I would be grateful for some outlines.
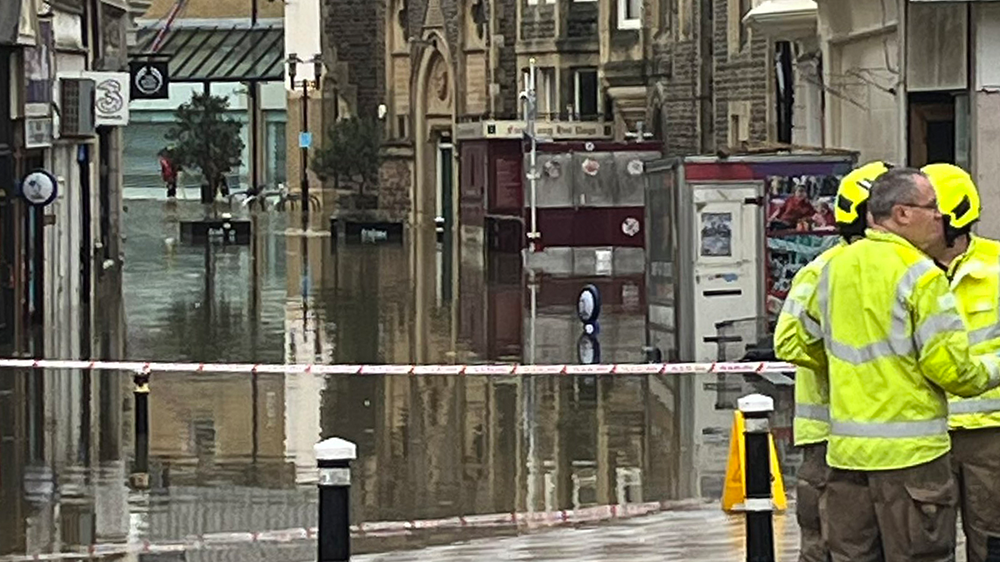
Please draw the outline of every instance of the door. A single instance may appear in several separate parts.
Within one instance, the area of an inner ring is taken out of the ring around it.
[[[763,247],[762,211],[756,202],[763,184],[715,182],[692,185],[693,227],[693,318],[682,330],[693,330],[695,362],[716,362],[721,345],[741,346],[741,342],[731,343],[720,337],[719,323],[758,316],[763,308],[761,255]],[[742,375],[734,374],[695,377],[693,392],[686,407],[692,410],[696,470],[698,474],[697,491],[701,497],[717,497],[721,494],[725,475],[725,458],[732,415],[726,396],[732,393],[746,394]]]
[[[747,184],[727,185],[697,185],[693,192],[694,214],[694,305],[695,355],[697,361],[716,361],[718,356],[717,322],[758,316],[761,308],[760,288],[761,210],[755,202],[761,187]]]
[[[453,195],[454,185],[453,146],[449,138],[443,136],[438,145],[436,197],[437,224],[439,228],[443,228],[445,232],[449,232],[453,229],[454,215],[453,210],[454,206]]]

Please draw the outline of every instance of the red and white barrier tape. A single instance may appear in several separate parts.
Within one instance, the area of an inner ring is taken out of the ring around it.
[[[670,509],[704,504],[699,500],[596,506],[576,510],[524,513],[506,513],[464,516],[430,520],[373,522],[351,526],[353,537],[383,537],[409,534],[415,531],[473,528],[498,528],[503,527],[536,528],[597,522],[642,516]],[[290,529],[254,532],[220,532],[190,537],[185,540],[159,543],[144,542],[95,544],[75,551],[27,555],[0,556],[0,562],[20,562],[75,559],[80,560],[132,554],[164,554],[250,544],[283,543],[316,539],[317,528],[295,528]]]
[[[730,362],[580,365],[571,364],[553,365],[518,365],[514,364],[470,365],[334,365],[312,364],[244,364],[146,362],[126,361],[100,361],[2,358],[0,362],[0,369],[9,368],[103,370],[156,373],[206,373],[281,374],[300,373],[320,375],[452,375],[475,376],[560,375],[646,375],[669,374],[748,373],[776,373],[794,371],[794,365],[782,362]]]

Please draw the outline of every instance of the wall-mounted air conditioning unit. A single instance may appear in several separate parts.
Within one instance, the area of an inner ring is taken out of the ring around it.
[[[59,117],[60,125],[59,129],[60,137],[89,137],[95,135],[95,117],[94,113],[95,101],[95,83],[92,79],[63,77],[59,80],[60,84]]]

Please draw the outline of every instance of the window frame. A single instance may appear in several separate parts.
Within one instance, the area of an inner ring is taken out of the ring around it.
[[[602,93],[598,67],[578,67],[573,69],[573,114],[574,120],[584,120],[584,115],[580,112],[581,89],[581,82],[580,78],[582,73],[593,73],[595,78],[595,114],[596,120],[600,120],[603,114],[602,107]]]
[[[643,4],[642,0],[617,0],[618,12],[618,29],[625,30],[636,30],[641,29],[642,21],[642,14]],[[629,17],[629,7],[631,3],[639,12],[632,17]]]

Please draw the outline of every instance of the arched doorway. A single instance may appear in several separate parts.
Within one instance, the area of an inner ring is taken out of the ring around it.
[[[428,44],[418,69],[414,108],[415,169],[412,196],[411,224],[416,228],[424,227],[434,224],[436,218],[441,217],[449,230],[454,225],[456,216],[455,152],[452,144],[455,100],[455,84],[450,55],[443,39],[434,33],[427,38]]]

